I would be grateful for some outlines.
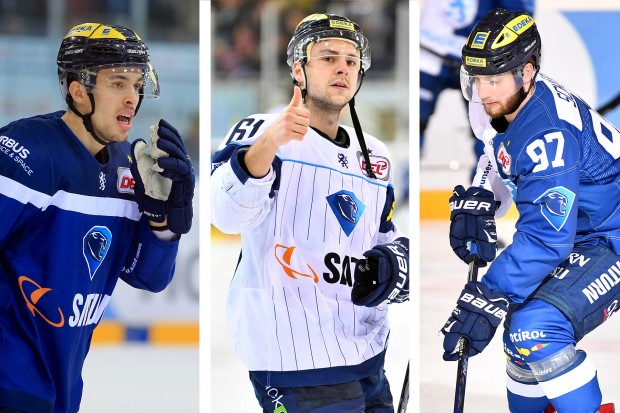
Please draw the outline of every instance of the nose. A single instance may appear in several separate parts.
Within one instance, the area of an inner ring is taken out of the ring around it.
[[[131,105],[135,107],[139,99],[139,92],[137,89],[133,88],[129,88],[129,89],[125,95],[124,99],[124,103],[128,105]]]
[[[482,102],[485,103],[490,102],[493,95],[493,87],[489,85],[484,82],[480,82],[476,84],[478,94]]]
[[[343,56],[339,56],[337,57],[336,66],[336,70],[337,74],[344,74],[344,75],[348,74],[349,70],[349,65],[348,67],[347,59]]]

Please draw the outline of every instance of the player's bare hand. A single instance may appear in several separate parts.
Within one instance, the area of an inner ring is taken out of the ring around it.
[[[275,146],[279,147],[286,144],[292,140],[302,140],[307,132],[310,122],[310,111],[303,106],[301,90],[298,86],[294,86],[293,96],[288,106],[282,111],[280,115],[269,128],[265,131],[265,135],[268,135],[271,141]]]

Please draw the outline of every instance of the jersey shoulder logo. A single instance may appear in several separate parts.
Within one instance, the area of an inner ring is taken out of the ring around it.
[[[375,155],[373,155],[369,149],[369,157],[371,165],[371,168],[375,175],[377,179],[385,181],[389,181],[391,167],[390,162],[387,157]],[[361,151],[357,151],[356,153],[360,167],[364,176],[368,176],[368,173],[366,171],[366,163],[363,155]]]
[[[127,193],[134,194],[134,187],[135,181],[131,173],[130,168],[124,167],[119,167],[117,171],[117,189],[119,193]]]
[[[95,226],[89,230],[83,239],[83,253],[89,272],[91,281],[92,281],[96,272],[99,268],[104,260],[109,250],[112,239],[111,231],[107,227],[101,226]]]
[[[502,170],[506,175],[510,175],[511,169],[511,157],[502,141],[498,150],[497,157],[498,164],[500,165]]]
[[[549,189],[534,201],[535,203],[540,204],[542,214],[549,223],[558,231],[563,227],[567,220],[575,199],[575,194],[566,188],[560,186]]]
[[[344,190],[340,191],[326,197],[326,198],[341,227],[347,236],[349,236],[355,228],[359,220],[365,209],[365,205],[356,197],[354,193]]]

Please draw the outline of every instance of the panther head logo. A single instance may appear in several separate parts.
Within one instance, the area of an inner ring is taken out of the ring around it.
[[[107,238],[99,231],[88,233],[87,237],[86,242],[90,255],[96,260],[101,263],[104,257],[104,253],[106,250],[108,242]]]
[[[545,196],[542,200],[542,202],[547,211],[552,214],[558,216],[565,216],[567,211],[566,210],[568,202],[568,198],[564,195],[558,192],[551,192]]]
[[[334,198],[334,202],[343,218],[353,223],[356,223],[358,207],[354,199],[348,194],[343,193],[338,195]]]

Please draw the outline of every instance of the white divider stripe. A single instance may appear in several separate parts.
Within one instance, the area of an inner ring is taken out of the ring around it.
[[[567,373],[548,381],[540,382],[541,387],[544,389],[545,393],[549,399],[554,399],[570,392],[586,384],[594,378],[596,374],[596,369],[587,356],[580,365]]]
[[[508,390],[512,393],[516,395],[525,397],[536,398],[545,396],[544,392],[540,385],[536,384],[528,385],[513,380],[510,376],[506,376],[506,386]]]
[[[0,193],[23,204],[29,203],[42,210],[46,210],[49,206],[55,206],[63,210],[68,211],[91,215],[118,217],[122,217],[136,221],[140,219],[141,215],[135,202],[121,199],[97,197],[71,193],[63,191],[59,191],[52,196],[36,191],[6,177],[0,176]]]

